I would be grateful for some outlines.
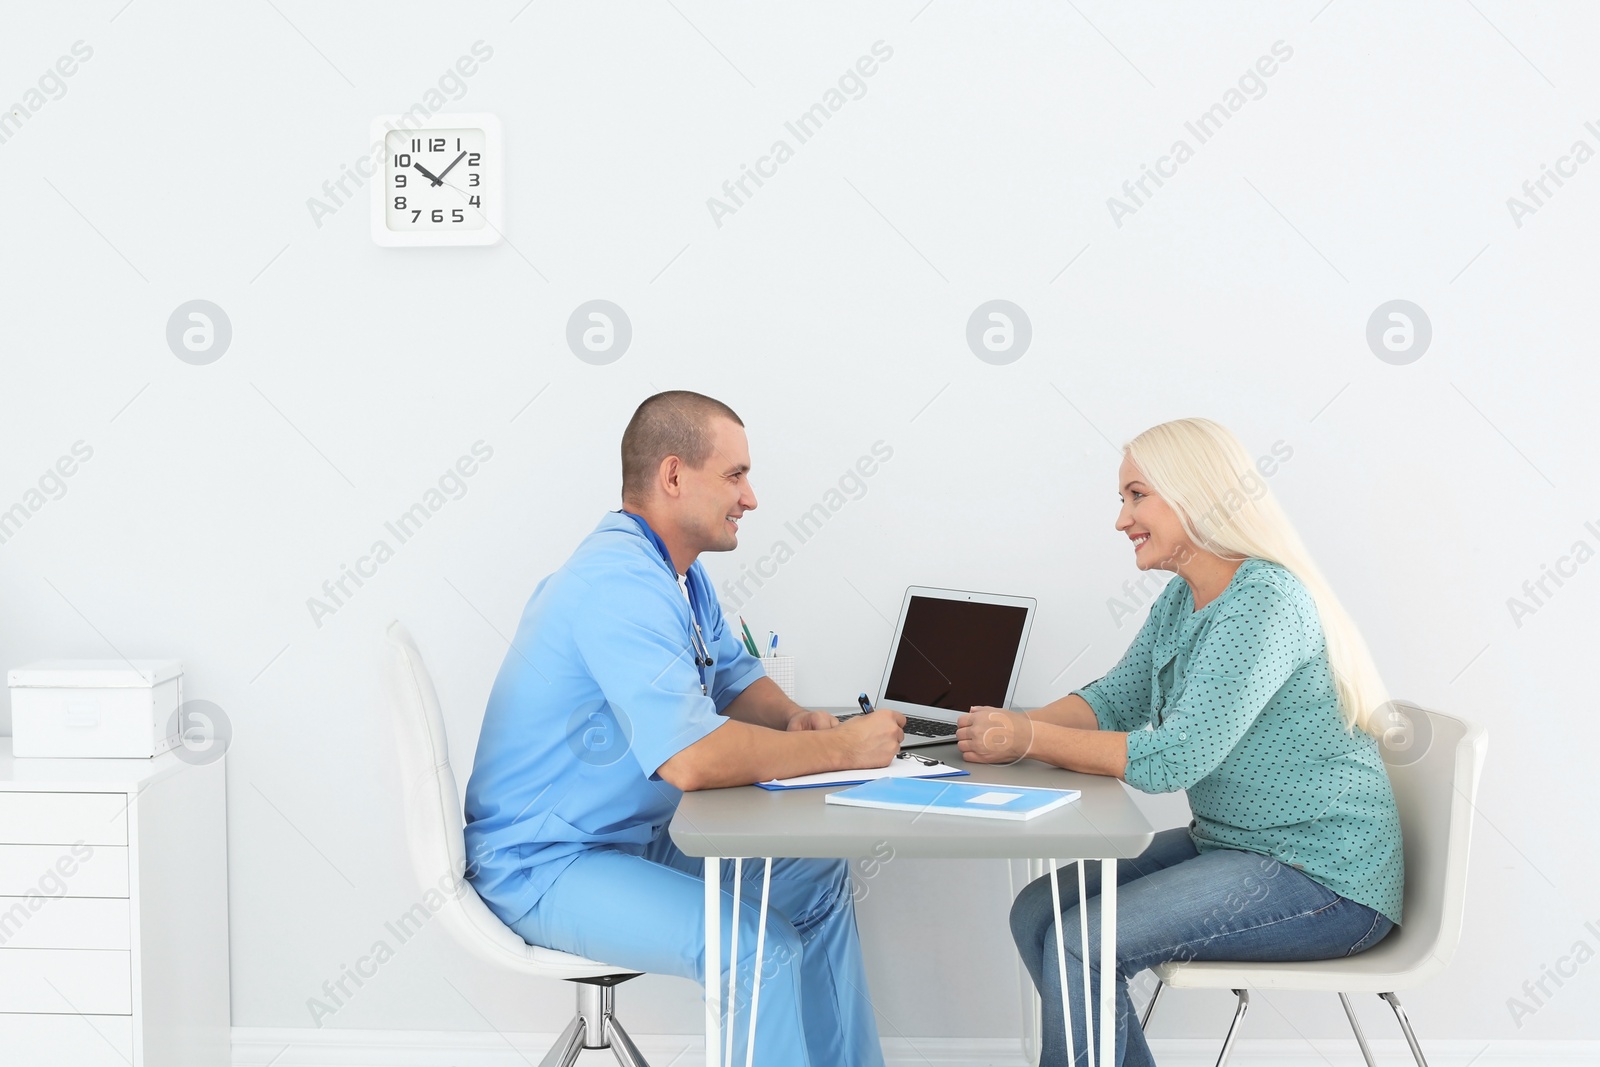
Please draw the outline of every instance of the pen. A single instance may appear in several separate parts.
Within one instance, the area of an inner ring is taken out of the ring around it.
[[[874,709],[866,693],[859,693],[858,699],[858,703],[864,714],[873,712]]]
[[[775,656],[778,643],[778,635],[774,631],[769,631],[769,645],[767,655],[770,657]]]
[[[743,639],[750,654],[759,658],[759,653],[756,646],[750,631],[741,615],[739,618],[743,635]]]

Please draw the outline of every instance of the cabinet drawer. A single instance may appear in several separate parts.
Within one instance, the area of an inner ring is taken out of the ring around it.
[[[126,810],[129,802],[126,793],[25,792],[0,792],[0,844],[70,844],[81,841],[93,845],[127,845]]]
[[[126,1067],[133,1062],[132,1016],[10,1015],[0,1013],[0,1043],[6,1067],[60,1067],[65,1063],[76,1067]]]
[[[0,896],[24,896],[31,892],[47,896],[104,897],[128,897],[129,881],[126,847],[44,844],[0,844]]]
[[[0,896],[0,948],[130,949],[130,914],[128,898],[104,898]]]
[[[131,953],[127,951],[54,949],[0,948],[0,1012],[94,1014],[131,1015]]]

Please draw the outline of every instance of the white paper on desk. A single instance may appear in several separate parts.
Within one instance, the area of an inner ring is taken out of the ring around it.
[[[824,772],[757,783],[762,789],[776,790],[859,784],[884,778],[936,778],[968,775],[970,772],[909,752],[901,752],[885,768],[848,770]]]

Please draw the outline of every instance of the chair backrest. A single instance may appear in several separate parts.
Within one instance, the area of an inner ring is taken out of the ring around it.
[[[1369,952],[1390,956],[1419,972],[1436,973],[1447,965],[1458,946],[1463,922],[1470,840],[1477,793],[1487,744],[1484,727],[1455,717],[1396,701],[1408,724],[1382,746],[1395,796],[1402,829],[1405,860],[1404,925]]]
[[[387,627],[389,659],[388,677],[399,768],[405,794],[405,819],[412,864],[426,908],[437,912],[458,942],[481,958],[501,965],[514,964],[524,970],[548,957],[562,955],[529,946],[491,912],[464,877],[465,863],[464,823],[460,797],[449,759],[444,721],[437,693],[413,639],[397,620]],[[441,894],[444,903],[436,909],[431,892]]]

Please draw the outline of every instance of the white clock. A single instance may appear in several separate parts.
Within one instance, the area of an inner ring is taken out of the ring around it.
[[[500,240],[504,200],[501,126],[497,117],[487,113],[434,114],[425,128],[410,129],[401,124],[406,115],[380,116],[372,124],[373,142],[382,144],[382,163],[372,185],[371,226],[374,243],[392,247],[469,245],[491,245]]]

